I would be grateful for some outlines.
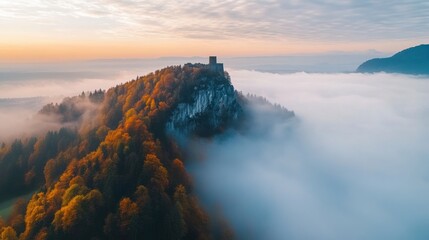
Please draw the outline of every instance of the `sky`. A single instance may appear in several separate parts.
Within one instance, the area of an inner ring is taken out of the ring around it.
[[[264,56],[319,53],[337,51],[352,52],[374,50],[385,52],[393,52],[426,42],[428,38],[429,20],[429,2],[422,0],[344,0],[340,1],[324,0],[247,0],[199,0],[182,2],[169,0],[150,1],[142,0],[96,0],[92,1],[76,0],[63,1],[51,0],[0,0],[0,27],[2,31],[0,41],[0,62],[25,61],[39,61],[118,58],[147,58],[169,56],[205,56],[213,54],[223,56]]]

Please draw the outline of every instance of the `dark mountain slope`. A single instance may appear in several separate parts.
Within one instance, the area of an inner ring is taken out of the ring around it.
[[[181,134],[210,137],[232,126],[242,118],[243,109],[239,94],[234,89],[227,75],[209,70],[203,65],[188,64],[182,67],[178,66],[168,67],[132,81],[112,88],[105,92],[101,91],[66,99],[60,104],[45,106],[40,112],[40,116],[67,126],[58,131],[49,132],[43,137],[18,140],[11,144],[3,144],[0,149],[0,196],[7,199],[33,191],[37,191],[28,203],[20,202],[6,222],[0,224],[0,230],[6,234],[18,233],[21,239],[224,239],[232,238],[231,232],[219,220],[209,218],[199,205],[194,195],[191,180],[184,167],[181,151],[167,133],[166,129]]]
[[[192,181],[185,169],[186,161],[179,146],[171,136],[184,135],[209,138],[230,128],[241,126],[252,127],[245,123],[251,114],[247,105],[251,102],[234,90],[227,73],[211,71],[204,64],[188,64],[181,66],[168,67],[105,91],[100,91],[64,99],[62,103],[45,105],[39,113],[41,118],[62,124],[62,129],[49,132],[44,136],[33,137],[0,146],[0,201],[35,192],[30,201],[18,200],[6,222],[0,221],[0,234],[10,235],[13,240],[14,233],[22,239],[232,239],[233,233],[219,216],[210,218],[200,206],[194,194]],[[293,116],[291,112],[262,101],[265,109],[271,107],[282,112],[285,118]]]
[[[358,67],[357,72],[366,72],[370,73],[379,72],[398,73],[409,74],[429,74],[429,45],[426,44],[406,49],[388,58],[378,58],[369,60],[362,64]]]

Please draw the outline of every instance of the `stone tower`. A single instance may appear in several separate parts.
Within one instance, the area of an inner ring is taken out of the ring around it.
[[[212,71],[218,72],[222,74],[224,73],[224,68],[222,63],[217,63],[217,57],[215,56],[210,56],[209,59],[209,69]]]
[[[217,57],[215,56],[209,56],[209,64],[212,65],[216,65],[217,63]]]

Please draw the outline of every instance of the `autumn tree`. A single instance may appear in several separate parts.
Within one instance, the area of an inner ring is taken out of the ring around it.
[[[16,234],[15,230],[11,227],[4,227],[0,235],[0,240],[18,240],[17,234]]]
[[[36,137],[18,140],[0,145],[0,201],[21,195],[35,192],[29,201],[21,201],[17,202],[8,221],[0,226],[0,239],[15,239],[18,234],[21,240],[66,239],[214,239],[208,217],[193,194],[192,181],[186,170],[185,161],[179,160],[183,155],[175,140],[171,138],[165,130],[172,112],[180,103],[192,101],[192,93],[205,81],[213,77],[199,64],[187,64],[183,66],[171,66],[104,91],[85,92],[76,97],[66,98],[59,104],[48,104],[39,112],[40,116],[46,116],[68,126],[54,131],[49,131]],[[221,76],[215,76],[217,82],[228,81]]]

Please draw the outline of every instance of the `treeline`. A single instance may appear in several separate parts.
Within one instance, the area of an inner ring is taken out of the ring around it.
[[[85,113],[90,113],[94,118],[97,113],[98,107],[104,100],[104,93],[106,92],[100,89],[93,92],[83,93],[78,96],[65,98],[60,104],[56,103],[56,104],[51,103],[44,106],[39,112],[39,114],[49,116],[62,123],[73,122],[80,120]]]
[[[234,236],[221,219],[209,218],[200,206],[193,193],[192,181],[185,168],[180,151],[174,142],[165,135],[165,125],[170,113],[179,102],[187,101],[187,97],[202,78],[210,78],[213,73],[206,69],[190,65],[169,67],[107,90],[65,99],[62,104],[45,106],[39,113],[47,115],[54,114],[60,116],[59,121],[64,122],[80,120],[78,126],[47,133],[44,137],[19,140],[4,146],[0,150],[0,194],[4,199],[15,197],[30,191],[36,191],[29,201],[18,201],[9,217],[0,223],[0,239],[214,239],[230,239]],[[90,119],[83,117],[87,110],[82,102],[88,102],[97,106]]]

